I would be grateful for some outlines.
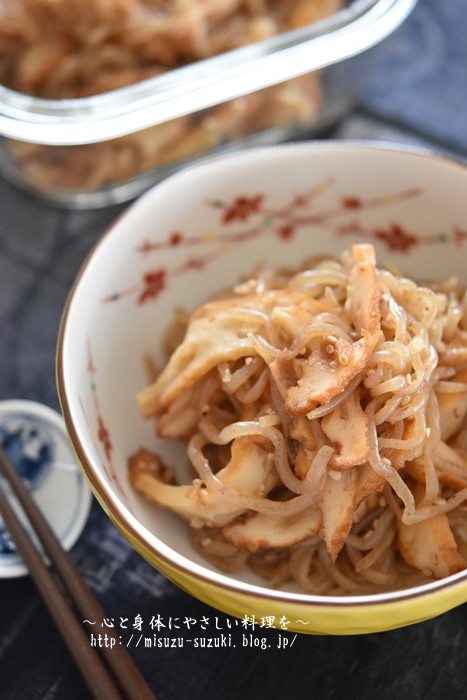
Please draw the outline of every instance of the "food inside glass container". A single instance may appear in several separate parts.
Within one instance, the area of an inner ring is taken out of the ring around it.
[[[341,5],[339,0],[3,0],[0,10],[0,82],[20,92],[41,97],[58,99],[88,96],[127,85],[180,66],[271,37],[278,33],[317,21],[337,11]]]
[[[4,0],[0,7],[0,83],[21,93],[48,99],[82,98],[116,89],[200,60],[315,22],[333,14],[341,8],[340,0],[127,0]],[[77,146],[50,146],[8,140],[7,145],[10,154],[28,182],[45,192],[60,188],[95,191],[113,183],[123,182],[160,166],[209,152],[221,144],[240,139],[269,128],[295,124],[312,125],[319,114],[322,103],[319,76],[309,74],[230,101],[215,107],[182,117],[109,141]]]
[[[310,125],[319,112],[321,104],[321,97],[317,76],[310,74],[230,101],[199,113],[182,117],[112,140],[77,146],[47,146],[9,140],[9,149],[28,181],[43,191],[52,190],[56,187],[94,191],[113,183],[123,183],[143,172],[209,152],[224,143],[242,139],[269,128],[292,124]]]
[[[139,396],[140,411],[146,418],[156,418],[159,437],[184,440],[194,476],[190,483],[176,484],[175,471],[147,446],[129,458],[131,484],[154,503],[174,511],[189,523],[193,544],[199,552],[224,571],[235,571],[246,563],[276,587],[293,579],[304,590],[323,595],[364,594],[403,588],[451,575],[467,567],[467,295],[454,279],[425,287],[377,264],[371,245],[355,245],[338,260],[326,258],[309,261],[300,269],[260,270],[221,298],[207,303],[185,318],[180,316],[169,341],[173,353],[161,373]]]

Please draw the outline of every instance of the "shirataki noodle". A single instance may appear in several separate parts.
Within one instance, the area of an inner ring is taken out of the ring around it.
[[[467,333],[466,294],[453,280],[427,287],[377,266],[371,245],[355,245],[338,260],[320,259],[299,270],[260,271],[221,298],[204,304],[186,319],[186,331],[158,378],[138,396],[143,416],[156,417],[159,436],[186,440],[188,457],[195,473],[191,484],[177,484],[173,473],[152,450],[140,449],[129,461],[130,476],[133,486],[153,502],[173,510],[189,523],[193,545],[209,560],[228,573],[247,564],[275,587],[294,580],[301,589],[318,594],[363,594],[400,588],[455,573],[467,567]]]

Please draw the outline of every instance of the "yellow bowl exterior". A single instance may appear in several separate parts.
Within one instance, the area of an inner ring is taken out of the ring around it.
[[[192,596],[232,617],[243,619],[247,616],[258,621],[262,618],[274,617],[274,626],[279,628],[279,620],[284,619],[284,630],[294,633],[321,635],[350,635],[378,633],[425,621],[435,617],[467,601],[467,584],[463,581],[422,596],[415,596],[384,603],[351,603],[335,604],[324,600],[322,604],[305,603],[289,601],[285,603],[269,597],[244,594],[232,589],[226,589],[210,583],[169,564],[145,547],[124,528],[113,515],[109,514],[112,521],[139,554],[170,580]]]

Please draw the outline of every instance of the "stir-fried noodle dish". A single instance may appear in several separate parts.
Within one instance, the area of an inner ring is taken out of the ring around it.
[[[177,513],[189,523],[193,546],[220,569],[231,573],[247,564],[276,587],[295,580],[302,590],[318,594],[365,594],[411,586],[455,573],[467,567],[467,295],[454,279],[423,287],[391,270],[376,266],[374,249],[369,245],[355,245],[338,259],[318,258],[296,270],[259,270],[228,293],[199,307],[185,322],[166,367],[138,397],[143,416],[157,418],[157,433],[164,438],[185,440],[194,475],[191,483],[177,484],[173,469],[148,447],[129,458],[131,484],[148,499]]]

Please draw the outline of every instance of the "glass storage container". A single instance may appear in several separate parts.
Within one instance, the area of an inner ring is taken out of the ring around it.
[[[133,78],[127,76],[133,60],[125,40],[112,38],[111,47],[119,49],[119,57],[109,55],[109,41],[105,46],[110,69],[94,75],[88,68],[94,94],[86,94],[87,84],[81,85],[79,97],[66,92],[66,81],[78,72],[77,58],[53,44],[30,47],[21,75],[26,91],[0,84],[0,173],[12,182],[56,204],[69,207],[97,207],[131,199],[174,170],[195,159],[239,147],[316,135],[345,113],[352,103],[352,61],[347,60],[381,41],[399,26],[415,5],[416,0],[286,0],[295,13],[287,30],[273,34],[279,23],[271,27],[264,9],[281,3],[253,0],[239,4],[264,8],[258,23],[253,26],[231,13],[226,31],[243,29],[239,48],[223,50],[229,43],[217,39],[222,52],[146,76],[155,70],[146,66],[133,70]],[[5,63],[16,61],[11,42],[22,40],[13,34],[25,30],[19,16],[9,23],[0,22],[0,55]],[[196,7],[204,4],[198,0],[178,0],[174,4]],[[94,42],[102,41],[103,27],[96,26]],[[179,51],[189,53],[178,33]],[[141,80],[119,87],[119,83],[132,80],[138,73]],[[247,43],[268,32],[272,37]],[[32,94],[39,84],[45,94]],[[154,46],[149,32],[146,46]],[[54,3],[34,2],[35,7]]]

